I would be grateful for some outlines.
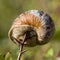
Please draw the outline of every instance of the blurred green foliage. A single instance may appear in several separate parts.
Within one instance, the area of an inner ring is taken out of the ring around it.
[[[52,39],[51,38],[51,42],[49,42],[49,43],[42,46],[37,46],[33,48],[30,48],[32,49],[23,54],[22,59],[20,60],[60,60],[60,0],[0,0],[0,60],[16,60],[19,50],[18,46],[13,43],[8,37],[8,32],[10,28],[12,23],[14,20],[19,14],[28,10],[34,9],[43,10],[47,12],[52,18],[54,21],[56,30],[54,35]],[[30,47],[25,47],[25,49],[28,48]]]

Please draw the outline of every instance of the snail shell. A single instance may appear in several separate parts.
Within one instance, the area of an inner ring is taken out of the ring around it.
[[[26,38],[25,36],[26,40],[25,45],[30,46],[34,46],[40,44],[41,45],[42,43],[42,45],[47,43],[47,41],[48,43],[50,39],[53,35],[55,30],[55,28],[52,18],[46,13],[42,11],[34,10],[29,10],[31,11],[26,11],[26,12],[21,14],[17,17],[13,23],[13,24],[10,30],[9,31],[9,36],[12,41],[18,44],[21,42],[22,42],[23,39],[25,34],[26,34]]]

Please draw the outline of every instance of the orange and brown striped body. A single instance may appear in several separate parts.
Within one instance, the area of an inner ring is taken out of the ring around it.
[[[35,10],[32,10],[28,11],[19,15],[15,20],[13,23],[13,24],[9,32],[9,36],[13,42],[14,41],[15,43],[18,42],[13,39],[16,38],[18,41],[19,43],[21,41],[22,43],[21,39],[22,41],[25,33],[26,35],[26,45],[29,46],[34,46],[39,44],[43,44],[47,43],[52,36],[53,36],[54,32],[55,29],[54,24],[50,16],[42,11]]]

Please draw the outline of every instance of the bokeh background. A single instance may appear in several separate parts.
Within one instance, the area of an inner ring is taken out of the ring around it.
[[[20,59],[23,60],[60,60],[60,0],[0,0],[0,60],[16,60],[19,50],[19,47],[11,41],[8,37],[8,32],[12,24],[12,23],[14,20],[19,14],[28,10],[35,9],[46,11],[52,18],[54,21],[56,30],[54,35],[50,42],[42,46],[30,47],[30,49],[30,50],[23,54],[22,58]],[[28,48],[29,48],[29,47],[25,47],[25,49]]]

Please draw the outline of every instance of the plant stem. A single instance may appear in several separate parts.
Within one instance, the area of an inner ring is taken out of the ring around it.
[[[25,39],[26,35],[25,34],[22,42],[21,42],[19,46],[20,48],[20,50],[18,55],[17,60],[21,60],[21,57],[23,53],[27,51],[28,50],[23,50],[24,45],[25,41]]]
[[[22,53],[23,49],[23,44],[21,44],[20,47],[20,49],[17,60],[21,60]]]

